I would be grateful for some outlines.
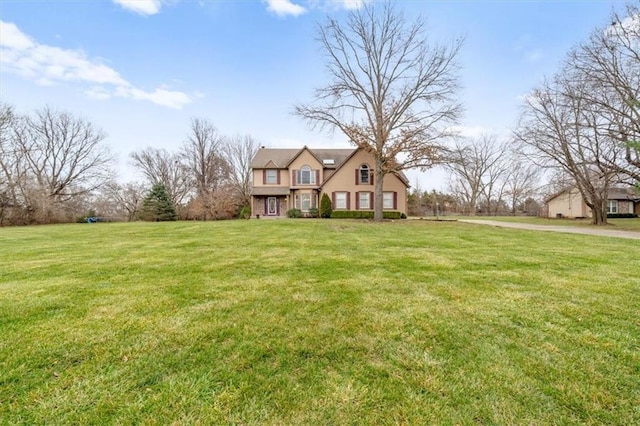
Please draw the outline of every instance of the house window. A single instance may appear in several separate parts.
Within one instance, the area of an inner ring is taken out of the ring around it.
[[[303,211],[308,211],[311,207],[311,194],[306,194],[302,193],[304,194],[300,194],[300,209]]]
[[[315,174],[311,167],[307,165],[305,165],[299,170],[298,183],[301,184],[315,184]]]
[[[359,209],[370,209],[370,193],[368,192],[359,192]]]
[[[608,200],[608,204],[607,211],[608,214],[613,214],[618,213],[618,200]]]
[[[383,192],[383,209],[393,209],[394,207],[394,193],[392,192]]]
[[[361,165],[359,170],[360,184],[369,184],[370,182],[370,170],[368,165],[364,164],[362,165]]]
[[[347,209],[347,193],[345,192],[336,192],[335,195],[335,204],[334,209]]]
[[[265,184],[277,184],[278,171],[274,169],[268,169],[270,170],[266,170],[266,180]]]

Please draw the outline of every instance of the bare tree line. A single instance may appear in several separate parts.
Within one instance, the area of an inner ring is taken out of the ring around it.
[[[10,105],[0,104],[0,226],[42,223],[71,222],[88,215],[98,215],[113,220],[136,220],[146,194],[154,183],[163,183],[181,217],[207,220],[233,217],[241,207],[248,205],[251,189],[250,162],[258,147],[257,142],[249,135],[228,137],[219,134],[216,128],[205,119],[192,119],[187,137],[179,151],[173,153],[161,148],[145,148],[130,155],[131,161],[145,181],[120,183],[115,180],[114,158],[105,142],[106,133],[86,119],[49,107],[38,109],[31,114],[19,115]]]
[[[579,190],[585,202],[592,212],[594,224],[606,224],[608,191],[614,185],[624,184],[631,185],[640,182],[640,66],[640,7],[636,4],[628,4],[625,17],[614,13],[610,26],[595,29],[587,40],[570,51],[559,71],[552,77],[547,79],[527,97],[519,124],[513,135],[529,158],[543,167],[556,170],[570,177],[573,185]]]

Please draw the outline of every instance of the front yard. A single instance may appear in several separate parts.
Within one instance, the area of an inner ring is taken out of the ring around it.
[[[0,229],[0,424],[224,424],[640,424],[640,282],[638,241],[588,236],[542,233],[447,222],[407,221],[381,223],[333,220],[254,220],[246,221],[66,225]]]

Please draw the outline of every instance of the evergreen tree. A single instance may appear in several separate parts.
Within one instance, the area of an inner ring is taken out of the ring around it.
[[[332,204],[330,199],[327,193],[323,193],[320,204],[320,217],[325,218],[330,218],[332,213]]]
[[[150,192],[144,199],[143,203],[141,216],[142,220],[151,221],[175,221],[177,217],[176,211],[165,187],[162,183],[155,183]]]

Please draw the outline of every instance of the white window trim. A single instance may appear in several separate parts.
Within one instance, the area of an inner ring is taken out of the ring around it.
[[[394,207],[394,192],[385,191],[384,193],[383,191],[383,209],[391,209],[391,211]],[[387,200],[386,196],[390,196],[389,200]],[[389,205],[387,205],[387,201],[389,201]]]
[[[362,192],[358,192],[358,199],[359,203],[358,204],[359,210],[371,210],[370,205],[371,207],[371,199],[370,201],[371,196],[370,192],[366,191],[360,191]],[[363,196],[366,196],[367,202],[363,204]]]
[[[342,191],[335,193],[335,197],[336,205],[334,208],[337,210],[346,210],[348,205],[347,200],[347,194],[349,193]],[[339,206],[339,201],[340,196],[344,196],[343,197],[342,201],[344,202],[343,206]]]
[[[274,169],[267,169],[266,172],[266,184],[273,185],[277,184],[278,176],[278,170]],[[274,176],[270,176],[270,172],[272,172]],[[272,182],[271,180],[270,178],[272,178]]]

